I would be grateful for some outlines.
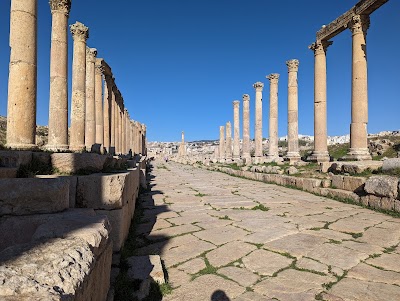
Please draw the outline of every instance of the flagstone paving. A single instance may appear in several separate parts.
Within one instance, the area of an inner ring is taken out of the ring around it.
[[[400,300],[400,219],[355,206],[292,189],[229,176],[225,174],[170,162],[166,163],[155,161],[151,181],[152,191],[142,196],[139,201],[145,204],[141,224],[137,227],[138,255],[159,254],[164,262],[173,291],[162,299],[167,301],[266,300],[295,301],[321,300],[350,301],[362,300],[379,301]]]

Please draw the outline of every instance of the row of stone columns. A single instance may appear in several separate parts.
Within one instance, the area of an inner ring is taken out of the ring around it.
[[[97,57],[97,49],[87,47],[86,42],[89,37],[89,28],[78,21],[69,27],[73,38],[72,84],[71,107],[71,119],[70,138],[68,142],[68,18],[71,7],[71,0],[49,0],[52,17],[51,47],[50,56],[49,132],[47,150],[64,150],[69,149],[73,151],[91,150],[93,146],[97,145],[109,153],[126,154],[132,152],[146,154],[146,127],[138,122],[131,121],[120,92],[116,86],[110,68],[103,59]],[[11,0],[10,33],[10,44],[11,50],[8,94],[7,135],[7,146],[17,149],[24,149],[35,148],[36,120],[37,58],[37,0]],[[104,95],[103,92],[103,77],[104,79]]]
[[[263,152],[262,121],[262,92],[265,85],[261,82],[256,82],[253,86],[256,94],[255,99],[255,151],[253,163],[261,163],[265,161],[279,161],[278,144],[278,86],[279,74],[274,73],[266,77],[270,82],[270,97],[269,120],[269,146],[268,155],[265,159]],[[226,136],[224,136],[224,127],[220,126],[220,134],[219,155],[218,157],[221,161],[226,160],[237,160],[241,158],[246,162],[251,162],[250,147],[250,96],[247,94],[243,94],[243,131],[242,154],[240,157],[240,141],[239,132],[240,128],[239,119],[239,112],[240,102],[236,100],[233,102],[234,120],[233,155],[232,154],[230,122],[226,124]],[[300,160],[298,140],[298,93],[297,74],[299,61],[294,59],[286,62],[288,69],[288,151],[286,157],[291,163]]]
[[[350,140],[350,149],[346,159],[361,160],[370,160],[371,158],[368,149],[367,134],[368,112],[368,99],[366,41],[367,30],[371,21],[368,15],[354,15],[347,27],[352,31],[352,78]],[[307,159],[314,161],[322,162],[330,160],[327,145],[327,82],[326,55],[327,49],[333,42],[324,40],[318,40],[308,47],[314,51],[315,64],[314,79],[314,153]]]

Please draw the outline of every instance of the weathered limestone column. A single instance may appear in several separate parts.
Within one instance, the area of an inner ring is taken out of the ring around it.
[[[72,83],[71,112],[70,148],[71,150],[78,151],[82,151],[85,146],[85,105],[86,83],[86,41],[89,36],[89,29],[80,22],[77,22],[69,27],[72,34],[74,42],[73,51]]]
[[[250,110],[249,103],[250,97],[248,94],[244,94],[243,97],[243,139],[242,154],[242,158],[247,162],[245,163],[250,163],[251,159],[250,150]]]
[[[182,130],[181,137],[181,143],[179,151],[180,154],[178,154],[182,157],[186,156],[185,137],[184,139],[185,135],[184,137],[184,133]]]
[[[368,112],[368,93],[367,70],[366,36],[370,21],[369,16],[365,15],[355,15],[349,25],[350,29],[352,32],[352,87],[351,116],[352,114],[350,129],[350,150],[347,156],[348,159],[361,160],[371,160],[371,156],[368,149],[367,134]]]
[[[253,86],[253,87],[256,91],[255,108],[255,155],[256,163],[259,163],[260,159],[262,159],[263,155],[262,136],[262,93],[264,85],[262,82],[256,82]]]
[[[50,91],[49,104],[48,143],[45,147],[50,150],[64,150],[68,149],[68,29],[68,18],[71,6],[71,0],[49,0],[52,16],[52,25],[50,63]]]
[[[7,131],[7,146],[13,148],[24,149],[35,148],[36,118],[36,102],[37,80],[37,0],[12,0],[11,5],[10,28],[10,44],[11,50],[10,54],[8,94]]]
[[[315,62],[314,69],[314,151],[307,159],[311,161],[324,162],[329,162],[330,158],[327,145],[327,83],[326,60],[326,54],[327,48],[333,43],[329,41],[318,41],[309,46],[310,49],[314,51],[314,56]]]
[[[145,124],[142,124],[142,153],[143,155],[147,155],[147,143],[146,136],[147,128]]]
[[[269,116],[269,149],[267,159],[273,161],[279,159],[278,144],[278,88],[279,74],[271,74],[266,77],[270,82],[270,93]]]
[[[126,109],[122,109],[121,114],[121,152],[122,154],[126,154],[126,126],[125,128],[126,122],[125,123],[126,117]]]
[[[123,149],[122,142],[123,144],[122,138],[123,134],[122,136],[123,127],[122,129],[123,110],[123,107],[122,98],[120,98],[120,104],[118,113],[118,143],[119,153],[122,154],[123,154]]]
[[[236,100],[234,102],[233,100],[234,116],[234,125],[233,144],[233,160],[237,160],[240,159],[240,123],[239,110],[240,102]]]
[[[129,114],[127,110],[125,108],[125,121],[124,119],[125,127],[125,135],[126,139],[125,146],[125,153],[128,154],[129,154],[130,148],[130,136],[131,130],[129,120]]]
[[[134,152],[137,154],[139,154],[139,133],[138,122],[136,121],[134,121]]]
[[[111,106],[110,115],[111,119],[110,126],[110,153],[114,155],[116,152],[116,146],[115,142],[116,138],[115,139],[116,127],[116,109],[117,103],[116,105],[115,89],[115,85],[113,84],[112,83],[111,88],[109,91],[111,92]]]
[[[286,157],[291,163],[293,163],[300,160],[299,148],[298,139],[298,87],[297,76],[299,61],[295,59],[293,59],[286,62],[286,64],[288,67],[288,151]]]
[[[219,156],[220,161],[225,161],[225,130],[224,126],[220,126],[220,131],[219,148],[219,152],[220,158]]]
[[[102,79],[104,72],[104,68],[102,64],[103,59],[96,59],[95,72],[95,134],[96,132],[95,139],[95,143],[103,146],[104,142],[104,123],[103,102],[103,95],[102,88],[103,84]]]
[[[85,142],[86,150],[90,151],[96,139],[95,101],[95,66],[97,51],[95,48],[91,48],[87,47],[86,50],[86,90],[85,113]]]
[[[143,143],[142,126],[142,124],[138,123],[138,133],[139,141],[138,148],[138,152],[143,155],[143,147],[142,149]]]
[[[226,124],[226,141],[225,154],[226,160],[232,160],[232,132],[231,123],[228,121]]]
[[[104,82],[104,93],[103,97],[104,107],[103,114],[104,121],[103,119],[104,124],[103,131],[103,144],[105,149],[109,154],[110,152],[110,141],[111,143],[110,136],[110,127],[111,117],[110,113],[111,105],[111,87],[109,81],[109,76],[105,75]]]
[[[120,106],[119,97],[117,93],[116,98],[116,102],[115,121],[115,148],[116,154],[120,154],[121,150],[120,149]]]

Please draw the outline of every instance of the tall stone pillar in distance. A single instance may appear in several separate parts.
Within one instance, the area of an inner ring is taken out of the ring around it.
[[[10,28],[10,46],[11,50],[10,55],[8,91],[7,133],[7,146],[12,148],[21,149],[26,149],[35,148],[36,122],[37,62],[37,0],[12,0],[11,5]]]
[[[288,69],[288,151],[286,157],[287,160],[289,160],[290,164],[300,160],[298,137],[298,85],[297,76],[299,61],[295,59],[293,59],[286,62]]]
[[[225,162],[225,128],[224,126],[220,126],[220,131],[219,148],[219,152],[220,158],[219,156],[220,162]]]
[[[234,125],[233,144],[233,160],[239,160],[240,158],[240,121],[239,110],[240,102],[236,100],[234,102],[233,100],[234,116]]]
[[[269,116],[269,149],[267,159],[270,161],[279,161],[279,159],[278,143],[278,88],[279,74],[271,74],[266,77],[270,82],[270,93]]]
[[[246,164],[247,164],[251,163],[250,146],[250,107],[249,105],[250,97],[248,94],[244,94],[243,97],[243,138],[242,155],[242,159],[244,159]]]
[[[48,136],[48,143],[45,147],[50,150],[64,150],[68,149],[68,18],[71,6],[71,0],[49,0],[52,16],[52,29],[51,40],[50,63],[50,86],[49,109]]]
[[[72,83],[71,110],[71,119],[70,142],[70,149],[76,151],[80,151],[84,150],[85,144],[85,105],[86,83],[86,41],[89,36],[89,29],[83,23],[77,22],[69,27],[72,34],[74,42],[73,51]]]
[[[354,15],[349,25],[349,27],[352,32],[352,87],[351,110],[350,141],[350,149],[346,159],[363,160],[370,160],[372,159],[368,149],[367,135],[368,113],[368,94],[367,71],[366,35],[370,22],[369,16],[365,15]]]
[[[179,149],[179,156],[181,157],[185,157],[186,155],[185,138],[184,133],[182,130],[181,137],[181,143]]]
[[[111,144],[110,135],[110,127],[111,117],[110,113],[111,107],[111,87],[109,81],[109,76],[105,75],[104,82],[104,93],[103,98],[104,98],[103,102],[104,106],[103,114],[103,124],[104,122],[103,133],[103,137],[104,144],[103,142],[104,147],[108,154],[109,152],[110,154],[110,142]]]
[[[104,73],[104,68],[102,64],[103,59],[96,59],[95,72],[95,143],[103,146],[104,142],[104,124],[103,101],[103,94],[102,90],[103,86],[103,82],[102,78]]]
[[[126,154],[126,121],[125,123],[126,115],[126,110],[124,107],[121,112],[121,152],[122,154]]]
[[[225,156],[227,161],[232,161],[233,157],[232,156],[232,132],[231,123],[228,121],[226,124],[226,139],[225,152]]]
[[[86,90],[85,113],[85,142],[86,150],[90,151],[95,143],[96,137],[96,131],[95,108],[95,66],[97,51],[95,48],[91,48],[87,47],[86,50]]]
[[[329,41],[318,41],[309,46],[310,49],[314,51],[314,93],[314,151],[307,159],[310,161],[325,162],[329,162],[330,158],[327,145],[327,82],[326,59],[326,54],[327,48],[333,43]]]
[[[263,154],[262,135],[262,93],[264,85],[262,82],[256,82],[253,86],[256,92],[255,107],[255,163],[262,163]]]
[[[111,102],[110,119],[111,117],[110,126],[110,152],[113,156],[116,152],[115,136],[116,126],[116,109],[117,103],[116,105],[115,88],[116,90],[114,83],[112,83],[110,91],[109,89],[109,93],[111,93]]]
[[[116,96],[116,102],[115,121],[115,148],[116,154],[120,154],[121,153],[120,144],[120,111],[121,113],[120,104],[120,100],[118,94]]]

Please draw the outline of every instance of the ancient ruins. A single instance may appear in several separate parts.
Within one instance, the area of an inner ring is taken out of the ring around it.
[[[400,179],[400,159],[373,160],[367,142],[368,98],[366,36],[370,23],[370,15],[389,0],[361,0],[352,8],[316,33],[316,39],[309,47],[314,53],[314,143],[312,153],[301,153],[299,134],[299,60],[286,60],[287,74],[287,147],[280,146],[278,132],[278,82],[284,76],[277,73],[268,74],[269,86],[253,78],[254,106],[249,94],[242,94],[242,101],[233,100],[233,122],[224,120],[219,128],[219,140],[214,142],[207,153],[194,153],[183,132],[174,150],[148,151],[147,126],[131,118],[136,112],[128,112],[127,105],[108,60],[101,58],[102,49],[91,46],[88,26],[78,21],[69,25],[72,0],[50,0],[51,32],[48,142],[43,148],[36,142],[38,0],[11,0],[9,73],[6,147],[0,151],[0,301],[72,300],[79,301],[159,300],[174,301],[185,300],[280,301],[303,300],[346,301],[364,300],[379,301],[400,300]],[[328,151],[327,106],[327,51],[334,37],[347,29],[352,32],[352,66],[350,148],[347,155],[335,161]],[[269,130],[267,144],[263,136],[263,89],[269,88]],[[68,34],[73,38],[73,61],[68,60]],[[254,110],[254,142],[250,136],[250,114]],[[68,92],[68,69],[72,70],[72,89]]]

